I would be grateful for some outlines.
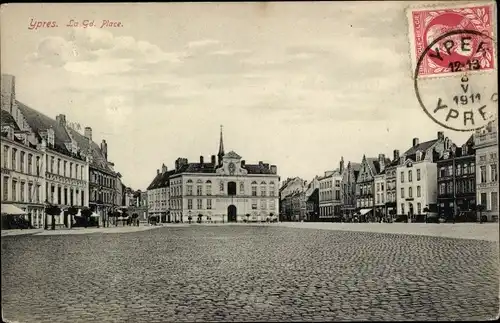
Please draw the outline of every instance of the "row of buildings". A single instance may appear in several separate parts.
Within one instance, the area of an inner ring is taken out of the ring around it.
[[[325,172],[323,176],[317,176],[309,182],[297,177],[285,180],[280,188],[280,213],[283,220],[335,221],[341,218],[357,217],[362,221],[374,221],[382,218],[406,216],[412,221],[428,213],[436,213],[445,218],[453,218],[465,212],[484,215],[490,221],[498,221],[498,125],[496,119],[482,129],[477,131],[461,146],[457,146],[442,132],[438,132],[435,138],[421,143],[417,137],[413,139],[410,146],[401,155],[399,150],[394,150],[391,158],[382,153],[375,157],[363,157],[360,162],[349,162],[345,164],[342,157],[336,170]]]
[[[63,113],[53,119],[17,100],[16,95],[15,76],[2,74],[1,81],[1,157],[1,190],[2,214],[26,214],[34,227],[42,227],[51,221],[50,216],[45,214],[45,208],[49,205],[57,205],[61,210],[61,215],[55,216],[56,225],[71,227],[71,222],[67,210],[71,207],[82,208],[89,207],[102,225],[107,220],[108,212],[126,205],[126,187],[121,180],[121,174],[114,169],[114,164],[108,158],[108,145],[104,139],[99,145],[92,140],[92,127],[85,127],[83,134],[70,125]]]
[[[209,161],[200,156],[199,161],[191,162],[184,158],[178,158],[175,162],[174,168],[170,169],[164,164],[157,171],[147,190],[147,200],[149,216],[158,216],[161,222],[187,222],[196,220],[223,222],[264,221],[277,218],[279,211],[279,194],[278,190],[280,179],[277,172],[277,167],[261,161],[256,164],[249,164],[233,151],[225,153],[221,126],[219,150],[217,156],[212,154]]]

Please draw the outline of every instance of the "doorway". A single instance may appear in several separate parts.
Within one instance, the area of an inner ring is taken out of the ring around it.
[[[237,222],[237,209],[235,205],[229,205],[227,211],[228,218],[228,222]]]

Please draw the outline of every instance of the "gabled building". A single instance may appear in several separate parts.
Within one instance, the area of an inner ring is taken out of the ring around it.
[[[398,192],[397,201],[397,211],[398,215],[406,215],[410,221],[414,221],[424,216],[424,210],[431,212],[437,212],[437,162],[443,155],[445,150],[449,149],[453,143],[447,137],[445,138],[443,132],[438,132],[436,139],[420,143],[418,138],[414,138],[412,142],[412,147],[407,150],[401,157],[396,173],[396,179]]]
[[[437,161],[438,209],[439,216],[446,219],[452,219],[458,217],[461,212],[475,212],[476,206],[476,180],[475,165],[476,159],[474,145],[474,136],[471,136],[460,148],[453,144],[445,150],[442,157]]]
[[[476,198],[477,204],[481,205],[482,210],[480,214],[487,217],[488,221],[498,221],[499,212],[498,207],[498,191],[499,187],[498,176],[499,169],[498,156],[498,120],[495,119],[482,129],[475,134],[476,172]]]
[[[360,163],[348,162],[347,167],[344,168],[343,158],[341,161],[341,171],[342,173],[341,188],[342,186],[341,193],[342,214],[345,219],[350,219],[356,211],[357,206],[356,199],[356,184],[360,171],[361,165]]]
[[[359,173],[356,184],[356,195],[357,211],[360,216],[360,222],[374,221],[377,214],[376,213],[375,205],[376,201],[375,184],[375,177],[380,174],[385,170],[385,166],[391,163],[390,159],[386,158],[384,154],[379,154],[378,158],[368,158],[364,155],[361,164],[360,173]]]
[[[396,172],[399,164],[400,154],[399,150],[393,150],[393,159],[385,168],[385,181],[386,179],[385,190],[386,199],[385,206],[386,210],[385,213],[389,218],[393,219],[397,214],[397,177]]]
[[[338,168],[332,171],[326,171],[322,177],[318,178],[319,186],[319,221],[331,221],[335,218],[341,217],[341,184],[342,176],[340,168]],[[343,167],[343,158],[340,162],[341,167]]]
[[[305,192],[306,206],[306,210],[305,221],[318,221],[319,217],[319,185],[318,176],[315,176],[307,185]]]

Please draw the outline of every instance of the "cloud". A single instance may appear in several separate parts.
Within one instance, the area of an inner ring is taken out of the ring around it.
[[[26,57],[27,63],[35,63],[57,68],[62,67],[69,72],[93,75],[98,75],[114,73],[123,73],[133,70],[142,65],[162,63],[176,64],[182,62],[185,53],[167,53],[157,46],[148,42],[139,40],[129,36],[123,36],[115,37],[110,31],[88,28],[86,29],[76,29],[71,32],[68,39],[60,37],[48,37],[41,40],[38,45],[37,50]]]
[[[220,43],[218,40],[210,39],[206,39],[202,40],[192,41],[187,44],[187,47],[192,48],[206,47],[207,46],[216,45]]]

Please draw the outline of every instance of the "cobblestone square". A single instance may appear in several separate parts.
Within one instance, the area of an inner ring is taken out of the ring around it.
[[[22,322],[90,322],[266,321],[433,320],[486,320],[496,318],[499,308],[499,250],[497,242],[412,235],[290,228],[275,226],[208,226],[193,225],[182,227],[165,227],[154,230],[130,233],[46,236],[42,235],[2,237],[2,306],[5,319]]]

